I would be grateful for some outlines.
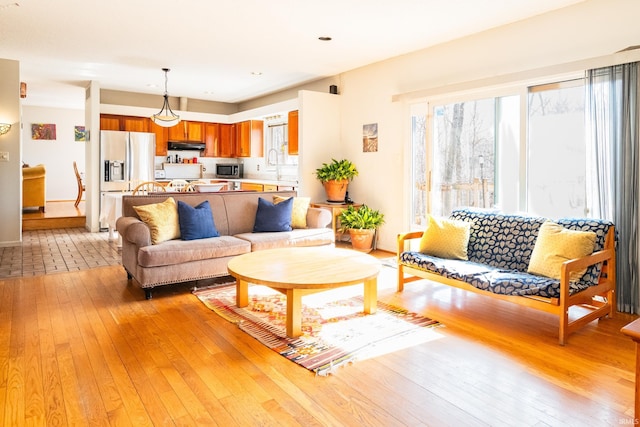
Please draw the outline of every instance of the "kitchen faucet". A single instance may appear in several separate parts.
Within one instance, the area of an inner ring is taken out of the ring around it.
[[[272,151],[275,155],[276,177],[276,180],[279,181],[281,177],[280,174],[279,157],[278,152],[275,148],[271,148],[268,152],[267,159],[267,164],[270,166],[274,166],[274,162],[273,162],[271,157]]]

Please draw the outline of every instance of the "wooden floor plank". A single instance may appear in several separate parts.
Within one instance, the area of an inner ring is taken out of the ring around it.
[[[8,378],[11,349],[11,340],[12,318],[13,312],[12,308],[13,304],[13,292],[14,286],[5,280],[0,280],[0,420],[4,420],[7,406],[6,400],[7,396],[7,392]]]

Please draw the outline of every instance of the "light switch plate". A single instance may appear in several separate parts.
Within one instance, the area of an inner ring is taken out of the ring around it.
[[[9,160],[9,152],[0,152],[0,161],[4,162],[8,162]]]

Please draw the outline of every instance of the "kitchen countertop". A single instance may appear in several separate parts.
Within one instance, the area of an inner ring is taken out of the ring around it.
[[[283,180],[277,181],[279,180],[275,180],[252,178],[233,179],[221,178],[204,178],[219,181],[223,181],[245,183],[251,183],[267,185],[290,186],[294,187],[298,187],[298,181]]]

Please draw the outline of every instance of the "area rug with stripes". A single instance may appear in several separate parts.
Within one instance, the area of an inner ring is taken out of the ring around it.
[[[279,354],[319,375],[327,375],[343,364],[399,350],[437,338],[439,334],[432,327],[441,325],[436,321],[388,304],[378,301],[376,314],[364,314],[363,309],[362,286],[352,286],[305,296],[302,301],[302,327],[303,335],[297,338],[287,338],[285,331],[286,307],[286,296],[265,286],[249,285],[249,305],[241,309],[236,306],[236,283],[228,285],[194,290],[194,294],[209,308],[222,317],[237,324],[239,328]]]

